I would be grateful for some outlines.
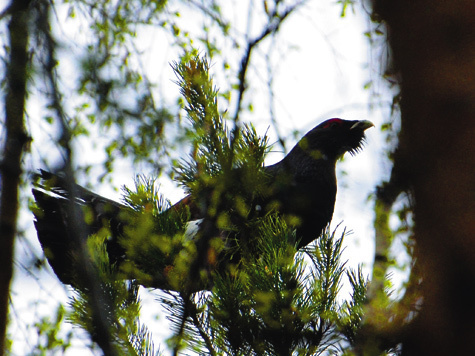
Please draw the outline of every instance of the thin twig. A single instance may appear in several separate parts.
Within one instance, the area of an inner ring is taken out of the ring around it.
[[[179,328],[177,334],[176,333],[175,345],[173,349],[173,356],[178,356],[179,352],[181,348],[181,340],[183,339],[183,335],[185,330],[186,322],[189,315],[189,301],[190,295],[191,294],[187,293],[180,292],[180,296],[182,299],[184,304],[183,305],[183,314],[182,314]]]
[[[239,85],[238,90],[238,96],[235,113],[233,121],[234,123],[233,134],[231,140],[231,152],[233,152],[234,145],[238,138],[240,133],[239,126],[239,116],[242,109],[243,96],[246,89],[246,77],[252,53],[256,46],[268,36],[277,32],[282,24],[289,15],[300,6],[304,4],[307,0],[302,0],[289,7],[280,15],[275,8],[274,13],[269,16],[270,21],[260,34],[252,40],[248,41],[246,51],[241,61],[240,69],[238,75],[238,81]]]
[[[210,355],[214,356],[218,354],[217,353],[214,348],[212,341],[209,336],[203,328],[199,319],[198,318],[196,304],[192,301],[190,301],[192,309],[190,315],[193,321],[194,326],[196,327],[200,335],[204,341],[207,348],[210,354]]]
[[[222,29],[226,29],[229,25],[229,24],[223,21],[214,11],[210,10],[211,6],[206,6],[197,2],[197,1],[192,0],[188,0],[188,2],[192,5],[196,7],[206,15],[218,24]]]
[[[284,154],[287,153],[285,141],[280,132],[277,122],[275,103],[274,80],[274,76],[271,57],[273,47],[274,47],[276,38],[274,36],[271,45],[271,49],[266,54],[266,58],[268,79],[267,83],[269,98],[269,111],[271,124],[272,124],[277,135],[278,141],[283,150]]]
[[[3,18],[10,14],[12,11],[12,4],[10,4],[4,8],[0,13],[0,21],[4,19]]]
[[[270,21],[260,34],[252,40],[248,41],[246,51],[241,61],[240,69],[238,75],[239,86],[238,93],[238,97],[234,120],[235,125],[239,122],[239,115],[242,108],[243,95],[246,89],[246,76],[250,61],[251,55],[255,47],[269,35],[277,32],[284,21],[295,9],[306,2],[303,0],[288,8],[281,14],[274,13]]]

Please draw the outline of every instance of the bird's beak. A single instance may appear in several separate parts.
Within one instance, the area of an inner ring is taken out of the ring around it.
[[[363,121],[358,121],[349,129],[351,130],[356,129],[356,128],[361,130],[364,131],[369,128],[373,127],[375,125],[371,122],[366,120],[361,120]]]

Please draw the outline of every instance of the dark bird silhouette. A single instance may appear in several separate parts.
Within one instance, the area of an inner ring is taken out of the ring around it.
[[[337,189],[335,167],[337,160],[347,152],[354,154],[361,150],[365,137],[365,130],[374,125],[368,121],[350,121],[335,118],[325,121],[308,132],[279,163],[263,167],[267,177],[269,189],[255,197],[253,204],[256,211],[261,215],[275,211],[285,218],[289,218],[295,228],[299,248],[305,246],[317,238],[332,219]],[[71,284],[74,275],[73,266],[74,245],[71,241],[71,232],[68,225],[71,202],[65,178],[42,170],[39,175],[41,180],[33,190],[37,207],[34,211],[37,234],[46,256],[55,273],[63,283]],[[88,222],[84,224],[83,238],[98,232],[103,226],[107,226],[111,236],[108,243],[108,252],[110,261],[117,262],[124,258],[124,250],[118,241],[128,220],[124,218],[123,212],[130,212],[130,207],[98,195],[78,185],[74,185],[74,203],[83,207],[81,211],[86,211],[83,218]],[[204,217],[195,204],[193,197],[187,196],[169,209],[176,212],[187,205],[189,220],[196,220]],[[153,283],[153,287],[160,287],[160,283]]]

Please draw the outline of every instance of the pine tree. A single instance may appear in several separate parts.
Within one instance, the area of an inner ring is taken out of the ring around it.
[[[134,221],[121,242],[126,251],[126,262],[111,265],[104,244],[108,233],[107,228],[89,239],[90,250],[107,300],[105,310],[118,354],[153,355],[155,350],[149,332],[139,320],[138,284],[160,278],[178,292],[168,292],[160,303],[167,311],[175,335],[168,341],[175,354],[184,349],[193,350],[201,354],[258,355],[308,355],[346,352],[352,349],[362,317],[367,282],[360,270],[352,271],[342,259],[344,229],[340,235],[327,229],[312,246],[298,251],[295,233],[276,213],[261,217],[253,215],[251,201],[264,187],[263,159],[268,150],[267,137],[259,137],[252,126],[229,121],[225,112],[218,109],[218,92],[213,86],[207,61],[195,54],[186,54],[174,67],[184,100],[184,109],[190,122],[189,135],[193,150],[188,158],[180,162],[177,168],[178,180],[188,193],[192,193],[205,216],[193,238],[187,236],[186,222],[190,212],[167,210],[170,205],[159,193],[152,179],[137,177],[135,189],[124,188],[124,200],[134,213]],[[96,331],[90,316],[90,302],[87,290],[79,290],[71,305],[74,311],[70,318],[72,322],[86,329],[94,340]],[[340,293],[346,275],[354,291],[346,301]]]

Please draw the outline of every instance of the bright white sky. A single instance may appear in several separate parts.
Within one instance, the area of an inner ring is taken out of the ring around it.
[[[335,214],[333,220],[334,227],[340,222],[354,232],[346,238],[345,257],[352,268],[362,263],[366,273],[370,273],[374,245],[372,225],[373,221],[372,202],[367,201],[368,196],[382,179],[388,175],[389,165],[384,158],[384,142],[379,127],[389,114],[390,95],[381,83],[371,90],[364,90],[363,86],[371,79],[377,79],[379,67],[375,68],[367,63],[371,54],[367,39],[363,34],[369,27],[369,19],[359,6],[354,13],[350,10],[345,18],[340,17],[341,6],[332,1],[311,1],[309,5],[301,9],[285,22],[271,51],[267,41],[254,55],[248,78],[250,86],[245,99],[253,98],[254,112],[242,116],[243,121],[251,121],[263,135],[270,126],[267,87],[266,50],[271,54],[270,60],[277,66],[274,82],[275,98],[275,113],[278,123],[278,130],[283,137],[290,137],[293,130],[299,130],[302,134],[326,118],[339,117],[352,120],[361,119],[370,120],[377,126],[367,131],[367,147],[355,157],[349,156],[339,166],[339,183]],[[10,330],[16,342],[13,355],[24,355],[31,347],[29,339],[35,340],[34,331],[26,329],[26,325],[39,316],[53,316],[52,306],[58,300],[67,301],[65,290],[50,273],[43,273],[38,276],[28,276],[21,272],[14,281],[12,297],[14,322]],[[166,102],[173,103],[179,94],[174,75],[168,63],[178,59],[177,51],[170,47],[168,38],[160,31],[147,28],[137,34],[138,46],[145,51],[141,59],[151,79],[159,83],[158,95]],[[146,301],[142,315],[155,337],[157,347],[164,336],[169,335],[168,325],[162,314],[158,315],[157,304],[151,294],[143,294]],[[235,24],[239,23],[243,34],[248,24],[248,1],[233,0],[223,14]],[[132,167],[125,162],[120,164],[114,180],[117,187],[124,184],[132,186],[135,173],[140,173],[140,167]],[[64,43],[81,37],[60,10],[58,17],[63,24],[60,32]],[[34,250],[41,256],[41,249],[36,239],[29,212],[22,211],[21,221],[27,226],[27,234]],[[177,24],[193,33],[201,24],[197,22],[196,14],[180,10],[182,15]],[[173,182],[162,179],[162,192],[173,202],[178,200],[183,194]],[[225,88],[230,85],[221,72],[219,63],[213,63],[211,70],[218,88]],[[224,43],[229,52],[223,51],[225,58],[236,68],[241,55],[228,44]],[[82,162],[99,162],[101,156],[84,148],[78,158]],[[72,48],[70,55],[61,64],[66,72],[74,73],[74,57],[79,48]],[[119,193],[107,187],[98,186],[96,191],[118,201]],[[270,153],[266,162],[270,164],[281,159],[283,154],[279,146],[274,152]],[[250,25],[253,33],[259,32],[260,26],[257,13],[263,10],[258,7]],[[87,355],[80,342],[78,346],[66,355]],[[276,133],[272,127],[268,132],[272,143],[276,140]],[[36,158],[31,164],[31,169],[40,168],[41,164]],[[287,149],[291,149],[296,140],[288,141]],[[370,95],[375,92],[380,93],[378,100]],[[20,256],[25,244],[18,244]],[[377,58],[369,62],[376,66],[378,62]],[[32,123],[31,130],[41,130]],[[170,5],[170,12],[174,12],[174,6]],[[235,109],[231,103],[230,112]]]

